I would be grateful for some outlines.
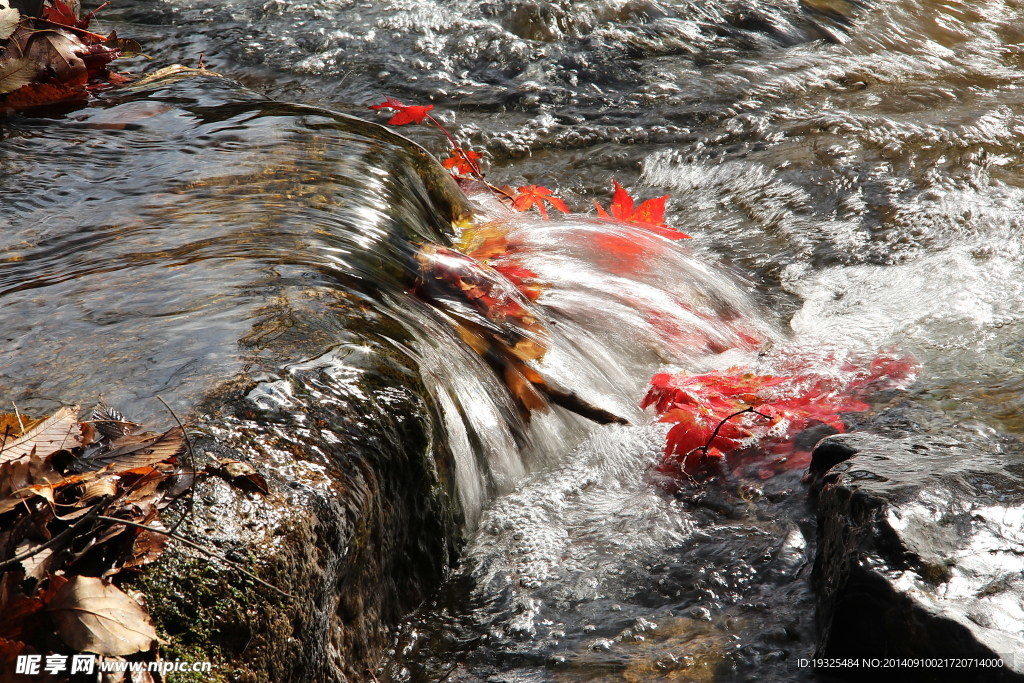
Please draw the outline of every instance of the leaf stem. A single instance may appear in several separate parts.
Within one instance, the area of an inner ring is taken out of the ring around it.
[[[696,448],[689,452],[687,456],[699,450],[706,457],[711,448],[714,441],[717,437],[722,427],[730,420],[741,415],[748,413],[752,413],[766,419],[772,419],[769,415],[762,413],[752,407],[748,407],[740,411],[734,413],[720,420],[710,437],[704,445]]]
[[[36,20],[67,30],[79,33],[104,43],[107,39],[107,37],[84,29],[54,21],[49,19],[38,18]]]
[[[511,195],[503,190],[493,185],[486,180],[480,166],[466,153],[453,136],[438,120],[427,112],[426,118],[439,130],[444,134],[451,144],[454,153],[458,155],[470,168],[472,175],[485,185],[489,191],[495,194],[514,202],[515,198]]]

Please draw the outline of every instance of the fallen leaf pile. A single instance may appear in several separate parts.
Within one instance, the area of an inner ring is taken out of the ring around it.
[[[109,70],[106,66],[119,56],[139,51],[139,45],[133,41],[118,38],[113,32],[106,36],[87,30],[96,10],[80,18],[75,2],[73,8],[61,0],[46,0],[39,4],[38,16],[29,16],[11,5],[11,0],[0,0],[0,109],[16,110],[68,101],[84,100],[91,90],[125,82],[126,78]]]
[[[157,635],[145,606],[110,581],[117,573],[151,563],[160,556],[169,538],[158,518],[162,510],[189,491],[195,479],[194,467],[186,461],[184,433],[177,427],[159,434],[138,432],[139,426],[126,420],[114,410],[100,406],[88,420],[80,419],[78,407],[65,407],[46,419],[32,422],[17,414],[0,414],[0,670],[11,672],[17,655],[89,652],[109,659],[134,655],[149,659],[156,654]]]

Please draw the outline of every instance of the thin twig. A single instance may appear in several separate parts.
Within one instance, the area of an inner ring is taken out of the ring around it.
[[[25,432],[25,427],[21,417],[20,412],[15,402],[12,400],[12,406],[14,407],[15,415],[18,421],[23,436]]]
[[[514,203],[516,199],[512,195],[502,189],[498,187],[493,185],[485,180],[482,180],[487,187],[492,193],[496,193],[501,195]]]
[[[496,195],[500,195],[513,202],[516,201],[514,197],[500,188],[493,185],[487,181],[480,167],[465,151],[458,143],[454,137],[438,120],[427,112],[426,118],[430,120],[436,128],[440,130],[448,139],[455,153],[464,160],[471,170],[471,174],[484,184],[487,189]]]
[[[196,473],[196,461],[194,449],[192,442],[184,426],[173,410],[161,396],[156,395],[156,397],[167,409],[182,431],[190,461],[189,464],[193,473]],[[176,532],[185,519],[193,514],[195,502],[195,487],[196,475],[193,474],[192,484],[189,487],[190,496],[188,510],[183,514],[180,517],[171,529],[171,533]]]
[[[106,8],[111,2],[107,1],[102,4],[98,7],[90,12],[79,20],[86,25],[90,22],[93,17],[102,10]]]
[[[0,442],[0,454],[1,456],[6,446],[7,440],[10,434],[10,424],[6,424],[4,429],[4,433],[2,439]]]
[[[432,122],[447,138],[456,152],[460,154],[470,167],[473,173],[481,180],[483,180],[483,174],[479,167],[475,162],[462,152],[462,149],[451,133],[436,119],[427,112],[426,118]]]
[[[54,21],[49,19],[35,18],[35,20],[49,24],[67,30],[82,34],[85,36],[102,42],[107,40],[107,37],[84,29]]]
[[[129,426],[138,428],[139,424],[131,421],[126,420],[104,419],[97,419],[84,420],[79,420],[80,423],[97,424],[112,424]]]
[[[262,585],[277,592],[283,596],[294,599],[295,596],[267,582],[243,568],[237,563],[215,552],[180,535],[170,531],[148,526],[133,521],[100,515],[98,519],[114,523],[123,524],[151,532],[167,536],[218,559]]]
[[[694,449],[687,454],[687,456],[697,451],[701,451],[704,456],[708,454],[714,441],[717,437],[722,427],[730,420],[741,415],[748,413],[752,413],[769,420],[772,418],[768,415],[760,412],[751,407],[745,409],[734,413],[720,420],[718,424],[715,428],[711,436],[704,445]]]

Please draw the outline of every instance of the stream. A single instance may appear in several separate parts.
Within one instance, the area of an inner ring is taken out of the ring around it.
[[[97,20],[101,29],[139,40],[147,56],[125,61],[132,72],[203,60],[217,74],[108,91],[83,110],[19,114],[0,126],[0,290],[6,350],[0,361],[0,394],[29,413],[101,397],[143,423],[166,420],[160,396],[185,415],[224,377],[247,376],[242,392],[254,423],[207,423],[212,438],[251,430],[255,450],[313,489],[348,486],[332,433],[343,433],[382,461],[420,439],[439,443],[449,461],[454,535],[427,522],[410,532],[411,563],[443,563],[407,610],[368,625],[385,656],[364,676],[397,681],[826,681],[821,673],[794,663],[815,650],[815,514],[799,469],[743,470],[722,484],[672,493],[655,471],[668,429],[638,405],[657,371],[705,372],[740,365],[781,372],[793,357],[827,375],[845,359],[910,354],[921,367],[913,385],[872,396],[870,412],[848,416],[849,427],[897,437],[924,434],[1019,458],[1024,415],[1024,2],[941,0],[492,0],[236,0],[116,0]],[[486,173],[495,185],[544,184],[577,212],[545,222],[534,212],[514,215],[477,194],[477,211],[511,225],[521,260],[546,286],[530,311],[551,332],[540,368],[560,386],[632,424],[598,425],[558,408],[526,419],[501,381],[452,328],[461,312],[427,304],[409,293],[417,244],[452,245],[451,224],[471,211],[467,199],[417,145],[442,159],[446,140],[425,125],[391,129],[417,144],[350,117],[383,122],[369,107],[388,97],[425,105],[466,145],[486,152]],[[669,194],[665,222],[693,238],[674,243],[622,225],[624,238],[648,245],[643,265],[625,271],[601,249],[591,205],[610,202],[613,178],[644,198]],[[329,428],[315,419],[326,406],[340,406]],[[383,467],[382,491],[405,485]],[[292,463],[284,442],[307,451]],[[365,386],[388,385],[372,403]]]

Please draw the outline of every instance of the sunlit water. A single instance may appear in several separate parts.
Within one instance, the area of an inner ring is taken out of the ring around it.
[[[906,394],[880,396],[868,428],[944,431],[995,448],[1023,430],[1024,304],[1023,116],[1024,6],[1016,2],[807,0],[797,1],[417,2],[119,2],[105,14],[121,35],[138,38],[157,63],[195,63],[201,51],[212,67],[272,96],[369,116],[366,106],[389,96],[427,103],[468,143],[487,152],[492,181],[544,183],[584,212],[595,197],[606,204],[613,177],[651,197],[669,192],[668,221],[695,239],[672,246],[658,242],[648,268],[621,275],[586,236],[605,227],[577,219],[550,223],[520,218],[526,262],[549,285],[536,310],[554,332],[544,370],[607,409],[642,423],[635,406],[651,373],[665,366],[696,371],[738,363],[771,363],[780,350],[822,359],[898,346],[923,364],[918,382]],[[812,533],[796,473],[679,500],[664,493],[648,472],[662,444],[659,426],[598,427],[556,411],[524,425],[488,369],[458,341],[442,317],[393,287],[371,301],[407,332],[401,348],[415,358],[448,428],[470,535],[462,565],[449,585],[401,631],[387,674],[395,677],[528,680],[624,678],[804,675],[782,661],[810,651],[812,606],[800,581]],[[90,121],[117,126],[94,112],[66,139],[93,145],[72,175],[77,187],[108,179],[103,220],[70,208],[86,246],[114,214],[170,217],[187,227],[197,201],[207,216],[232,211],[239,226],[262,221],[276,200],[229,193],[212,197],[187,182],[196,171],[190,139],[238,161],[272,144],[293,158],[296,144],[247,117],[234,119],[219,101],[206,121],[135,105],[146,120],[129,149],[112,149]],[[336,238],[338,203],[313,204],[287,230],[277,253],[309,252],[309,233],[317,228],[315,270],[345,271]],[[167,306],[167,322],[220,294],[225,275],[206,286],[183,257],[192,303],[166,299],[165,292],[135,293],[116,327],[138,337],[160,329],[158,315],[130,316],[132,306]],[[8,185],[45,155],[32,130],[54,131],[50,123],[29,123],[5,143]],[[77,350],[98,362],[124,362],[86,314],[76,310],[57,322],[79,326]],[[677,306],[680,301],[746,326],[774,345],[765,357]],[[139,386],[164,385],[192,358],[217,352],[197,334],[197,347],[131,373]],[[37,189],[17,222],[28,245],[56,219]],[[185,175],[171,202],[144,183],[118,192],[117,177],[146,176],[158,164],[160,178]],[[145,157],[145,126],[181,131],[181,155],[162,148]],[[42,256],[16,252],[7,271],[19,279],[15,257],[70,299]],[[231,303],[220,313],[233,340],[252,316]],[[123,258],[95,271],[135,288]],[[437,154],[444,141],[424,127],[402,130]],[[32,296],[5,294],[6,305],[32,319]],[[339,161],[327,146],[310,172],[320,174]],[[361,210],[403,197],[398,190],[374,194]],[[128,235],[145,254],[145,225]],[[223,257],[231,239],[201,247]],[[24,390],[56,393],[57,379]],[[667,334],[661,317],[693,335]],[[28,325],[10,339],[42,334]],[[226,353],[225,369],[245,362]]]

